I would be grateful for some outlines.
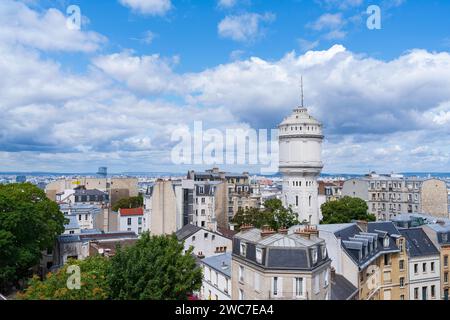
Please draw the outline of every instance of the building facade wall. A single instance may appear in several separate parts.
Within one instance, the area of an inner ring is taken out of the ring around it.
[[[236,259],[233,255],[232,264],[232,300],[239,300],[241,299],[240,289],[243,294],[243,300],[328,300],[330,297],[330,263],[321,266],[311,272],[286,270],[267,270],[260,268],[254,266],[241,259]],[[295,278],[303,278],[302,296],[297,296],[295,286]],[[276,296],[273,289],[273,281],[274,277],[278,277],[278,293]],[[239,278],[240,267],[243,267],[243,279]],[[318,286],[316,291],[316,276],[318,280]]]
[[[437,217],[449,218],[448,205],[448,193],[446,183],[443,181],[435,179],[431,179],[423,182],[422,186],[421,199],[422,208],[423,213],[431,215]]]

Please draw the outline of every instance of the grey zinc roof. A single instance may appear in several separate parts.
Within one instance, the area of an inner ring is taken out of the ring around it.
[[[76,196],[81,195],[90,195],[88,196],[97,195],[106,195],[106,193],[97,189],[89,189],[87,190],[81,189],[77,190],[75,190],[75,194]]]
[[[261,236],[261,230],[255,228],[250,230],[242,231],[236,235],[243,240],[265,246],[280,247],[296,247],[301,246],[308,247],[316,245],[323,242],[325,241],[321,239],[309,240],[302,237],[293,233],[287,235],[276,233],[270,236],[264,237]]]
[[[423,230],[422,228],[412,228],[408,229],[404,229],[400,230],[401,234],[405,237],[407,242],[406,245],[407,250],[410,257],[417,257],[435,255],[439,255],[439,252],[432,242]]]
[[[393,235],[400,235],[400,231],[396,228],[394,223],[389,221],[387,222],[383,222],[379,221],[381,222],[369,222],[368,225],[368,232],[372,233],[378,231],[383,231],[392,236]]]
[[[183,227],[176,232],[176,235],[179,241],[185,240],[203,228],[190,224],[188,224]]]
[[[76,215],[68,215],[64,217],[69,220],[68,224],[65,225],[65,229],[68,230],[74,229],[78,229],[80,228],[79,225],[78,220]]]
[[[343,276],[338,274],[337,274],[333,276],[332,275],[331,284],[331,300],[350,300],[355,296],[358,291],[358,289],[349,281]]]
[[[201,260],[203,264],[204,264],[210,267],[218,272],[224,274],[227,278],[231,278],[231,253],[226,253],[220,255],[208,257]]]

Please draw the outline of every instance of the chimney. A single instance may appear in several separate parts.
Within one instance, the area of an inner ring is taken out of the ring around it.
[[[262,227],[261,232],[261,237],[265,238],[266,237],[270,236],[277,233],[275,232],[277,231],[275,231],[271,228],[268,226],[266,225]]]
[[[297,229],[294,233],[304,238],[309,240],[316,239],[318,236],[319,232],[316,227],[310,226],[308,226],[308,225],[303,228],[305,229]]]
[[[279,233],[285,235],[289,234],[288,233],[288,229],[284,227],[283,227],[279,229],[278,232]]]
[[[441,220],[437,220],[436,223],[442,226],[445,226],[445,221]]]
[[[241,225],[240,229],[241,233],[242,231],[246,231],[250,230],[254,228],[253,225],[249,224],[245,224]]]
[[[334,267],[332,267],[331,270],[331,281],[335,282],[333,281],[335,281],[336,271]]]
[[[364,232],[368,232],[368,221],[360,220],[356,220],[358,221],[355,221],[358,227]]]

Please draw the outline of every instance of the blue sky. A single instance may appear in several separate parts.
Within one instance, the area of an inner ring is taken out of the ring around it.
[[[114,0],[102,1],[80,0],[4,0],[0,6],[0,72],[9,76],[0,85],[2,94],[0,140],[0,171],[91,171],[101,165],[109,166],[111,171],[184,171],[171,162],[170,152],[174,145],[170,135],[179,127],[191,128],[194,121],[203,121],[205,127],[223,130],[234,127],[272,129],[298,104],[300,75],[304,75],[306,100],[312,114],[325,123],[324,159],[326,172],[409,171],[450,171],[450,18],[450,3],[446,1],[402,0],[387,1],[343,0],[202,0]],[[65,24],[68,5],[78,5],[84,17],[80,31],[68,30]],[[381,10],[381,30],[369,30],[366,26],[368,5],[378,5]],[[257,167],[231,166],[226,169],[257,171]]]

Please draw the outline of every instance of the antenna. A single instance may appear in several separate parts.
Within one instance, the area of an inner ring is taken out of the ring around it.
[[[303,76],[301,76],[301,107],[304,107],[304,97],[303,82]]]

